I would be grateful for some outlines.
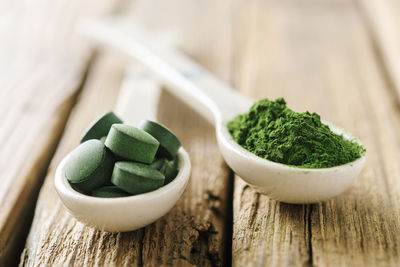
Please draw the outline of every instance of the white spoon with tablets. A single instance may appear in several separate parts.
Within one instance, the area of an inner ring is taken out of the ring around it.
[[[188,154],[183,147],[180,147],[177,154],[178,162],[178,172],[172,181],[156,190],[131,196],[124,196],[128,193],[119,191],[120,197],[96,197],[81,193],[74,189],[67,179],[68,165],[73,154],[76,149],[66,156],[61,162],[57,168],[55,176],[55,188],[63,203],[70,213],[78,220],[98,229],[113,232],[122,232],[135,230],[141,228],[154,222],[169,212],[179,199],[187,186],[190,177],[191,165],[190,159]],[[146,119],[155,120],[155,107],[154,98],[158,98],[159,90],[154,84],[154,79],[147,77],[145,78],[137,76],[133,77],[129,74],[125,77],[116,108],[116,112],[123,120],[128,125],[139,125],[139,121]],[[94,139],[85,142],[95,142],[100,143],[100,141]],[[147,95],[143,95],[143,89],[147,89]],[[115,122],[119,123],[118,118],[113,118]],[[85,135],[83,141],[90,138]],[[90,159],[94,157],[89,155]]]
[[[119,18],[111,19],[86,21],[80,24],[80,30],[86,35],[100,43],[113,47],[141,62],[161,77],[172,93],[195,109],[214,124],[220,150],[227,164],[246,182],[271,198],[282,202],[303,204],[320,202],[336,196],[346,190],[361,171],[366,161],[366,153],[355,161],[335,167],[314,169],[293,167],[261,158],[243,148],[233,140],[225,125],[237,115],[246,112],[255,101],[230,88],[200,66],[173,48],[160,46],[158,42],[153,42],[148,34]],[[331,124],[327,123],[332,131],[348,139],[359,141],[342,129]]]

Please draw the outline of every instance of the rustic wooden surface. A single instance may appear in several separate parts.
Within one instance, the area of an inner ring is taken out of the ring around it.
[[[400,52],[398,48],[400,45],[400,32],[399,28],[400,22],[399,9],[400,11],[400,5],[399,1],[393,0],[387,0],[383,1],[375,0],[358,0],[357,3],[360,9],[360,12],[363,17],[367,27],[366,27],[370,34],[371,42],[375,48],[378,62],[382,63],[382,70],[385,74],[388,81],[388,86],[392,87],[397,95],[397,101],[400,101],[400,61],[398,60],[400,57]]]
[[[332,200],[317,205],[291,205],[277,202],[259,194],[236,177],[233,182],[216,146],[212,127],[186,106],[164,92],[159,107],[159,119],[176,131],[191,155],[194,166],[190,185],[176,207],[159,221],[143,229],[128,233],[113,234],[97,231],[76,221],[67,213],[56,195],[52,183],[55,168],[62,157],[77,145],[80,134],[92,119],[114,106],[125,67],[124,63],[116,55],[100,53],[91,61],[92,50],[88,44],[75,39],[72,29],[76,17],[100,14],[113,9],[112,1],[70,1],[65,0],[33,2],[20,0],[12,2],[0,1],[0,10],[6,10],[0,21],[0,125],[0,266],[16,260],[18,243],[24,234],[38,189],[56,145],[58,149],[52,160],[37,203],[34,220],[21,259],[21,266],[65,265],[210,266],[231,263],[235,266],[400,266],[400,169],[398,157],[400,150],[400,67],[399,63],[400,27],[400,4],[395,0],[352,0],[306,1],[284,0],[219,1],[173,0],[167,1],[145,0],[131,1],[122,8],[132,19],[152,29],[169,31],[179,47],[218,76],[246,94],[255,98],[284,96],[292,108],[299,111],[310,110],[320,113],[323,118],[347,129],[362,139],[369,153],[366,168],[347,192]],[[85,71],[89,72],[88,81],[84,82]],[[65,131],[59,144],[59,138],[65,125]]]
[[[65,131],[51,164],[37,203],[35,215],[30,234],[27,240],[26,247],[21,259],[21,264],[29,266],[48,265],[58,266],[63,264],[81,266],[85,264],[104,264],[112,261],[119,265],[126,263],[138,263],[140,243],[138,241],[142,231],[133,232],[126,235],[105,233],[94,230],[74,220],[66,211],[59,199],[54,189],[53,180],[55,169],[62,158],[78,144],[82,133],[90,122],[101,114],[113,109],[117,97],[122,76],[123,66],[120,61],[110,57],[104,56],[98,58],[93,64],[83,91],[67,123]],[[109,253],[103,253],[107,248],[111,248]],[[119,246],[114,248],[113,243]]]
[[[247,94],[257,97],[285,97],[292,108],[301,111],[309,109],[319,112],[323,118],[347,129],[362,139],[368,151],[368,159],[365,169],[349,191],[334,199],[317,205],[290,205],[279,203],[259,194],[236,178],[234,201],[233,260],[236,266],[279,266],[302,265],[329,266],[366,266],[399,265],[400,219],[399,201],[400,197],[400,171],[398,162],[399,146],[399,113],[398,104],[390,75],[385,72],[377,50],[386,47],[377,47],[371,41],[371,28],[352,1],[306,1],[300,4],[289,1],[259,1],[249,8],[243,7],[244,20],[248,23],[243,28],[241,38],[247,44],[238,53],[242,58],[236,68],[238,87],[244,89]],[[257,30],[249,32],[246,27]],[[396,57],[389,60],[398,61]]]
[[[0,1],[0,113],[0,266],[8,264],[16,258],[25,241],[39,188],[51,157],[72,107],[90,61],[91,51],[87,43],[79,41],[73,30],[73,23],[78,17],[101,15],[112,8],[112,1],[48,1],[25,1]]]
[[[70,119],[60,145],[53,160],[39,198],[31,231],[21,261],[21,265],[34,266],[40,264],[58,265],[65,262],[72,265],[96,264],[110,266],[130,265],[160,266],[164,265],[185,266],[195,265],[202,266],[221,266],[223,262],[225,237],[225,220],[228,190],[230,174],[218,151],[213,129],[207,122],[185,106],[166,93],[162,94],[159,108],[159,121],[173,129],[191,156],[192,164],[191,180],[183,196],[172,211],[155,223],[138,231],[128,233],[112,234],[97,231],[84,226],[67,214],[53,188],[54,169],[64,155],[77,145],[80,135],[94,114],[98,115],[113,107],[112,97],[116,95],[120,85],[120,81],[108,82],[107,88],[96,88],[111,79],[109,72],[118,73],[118,68],[108,62],[98,62],[99,67],[89,74],[89,84],[84,86],[82,95]],[[133,12],[137,12],[139,6],[143,13],[152,14],[152,8],[145,3],[139,4]],[[223,60],[212,67],[223,70],[228,67]],[[172,10],[164,16],[172,17],[179,10]],[[224,49],[224,45],[212,47],[212,49]],[[202,63],[207,64],[205,56]],[[86,112],[89,108],[91,113]]]

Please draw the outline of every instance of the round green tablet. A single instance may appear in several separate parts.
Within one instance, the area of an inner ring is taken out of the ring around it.
[[[87,192],[106,183],[110,178],[113,168],[114,162],[114,158],[112,154],[104,145],[101,141],[93,139],[94,140],[89,140],[79,145],[76,149],[72,151],[65,165],[65,175],[68,181],[76,188],[83,192]]]
[[[165,161],[165,159],[163,158],[156,159],[156,157],[150,165],[152,167],[158,170],[160,170],[163,165]]]
[[[165,185],[171,182],[176,176],[178,172],[177,164],[177,160],[173,161],[165,160],[165,161],[160,170],[160,171],[165,177],[164,185]]]
[[[178,159],[176,158],[172,159],[174,160],[169,160],[166,158],[158,158],[160,159],[155,159],[150,165],[151,167],[160,171],[165,177],[164,185],[165,185],[171,182],[176,176],[178,172]]]
[[[91,139],[101,139],[102,137],[107,135],[113,123],[122,123],[122,121],[116,114],[112,112],[108,112],[93,122],[86,131],[84,135],[81,140],[81,143]]]
[[[128,160],[137,161],[145,163],[151,163],[154,158],[159,146],[159,142],[152,136],[148,133],[140,129],[136,128],[132,126],[121,124],[114,124],[111,128],[109,133],[106,139],[105,144],[112,152],[118,156]]]
[[[104,136],[99,139],[102,143],[104,143],[107,137],[108,136]]]
[[[117,162],[114,167],[113,174],[112,172],[111,182],[123,190],[132,194],[136,194],[145,193],[156,189],[160,187],[164,184],[165,177],[162,173],[148,165],[143,164],[134,162]]]
[[[99,197],[108,198],[123,197],[130,196],[130,194],[124,191],[118,187],[113,185],[111,186],[104,186],[93,190],[92,192],[92,196]]]
[[[159,151],[160,155],[164,155],[172,158],[176,156],[179,148],[180,148],[181,144],[177,137],[172,133],[169,129],[162,125],[153,121],[145,120],[140,122],[140,128],[149,133],[156,139],[159,141],[160,145]]]
[[[171,182],[176,176],[178,172],[178,163],[177,165],[178,159],[176,158],[172,161],[165,158],[159,158],[161,159],[154,160],[152,164],[150,166],[158,170],[165,176],[165,180],[164,185],[165,185]]]

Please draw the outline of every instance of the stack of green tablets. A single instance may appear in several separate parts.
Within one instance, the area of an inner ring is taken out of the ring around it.
[[[149,192],[169,183],[175,178],[178,172],[178,161],[177,156],[181,143],[169,129],[155,122],[147,120],[141,122],[139,128],[124,124],[120,118],[112,112],[108,112],[94,122],[88,129],[81,140],[81,144],[70,154],[65,166],[65,175],[72,187],[79,192],[97,197],[122,197]]]

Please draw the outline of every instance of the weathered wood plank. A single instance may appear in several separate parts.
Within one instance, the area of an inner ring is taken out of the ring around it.
[[[17,259],[30,223],[38,190],[51,157],[85,74],[90,57],[90,49],[87,44],[82,43],[73,32],[73,25],[76,19],[83,16],[100,14],[111,8],[112,1],[88,1],[84,3],[80,1],[33,1],[0,1],[1,14],[0,19],[0,121],[0,180],[2,185],[0,189],[0,265],[7,265],[12,261]]]
[[[394,0],[356,0],[357,4],[359,5],[360,11],[364,19],[365,25],[370,34],[371,41],[375,47],[379,62],[382,63],[382,67],[388,79],[388,84],[397,96],[397,101],[400,101],[400,63],[398,59],[400,58],[400,52],[398,48],[400,47],[400,19],[399,15],[400,9],[400,5],[398,1]]]
[[[225,226],[225,216],[228,216],[227,206],[228,190],[230,186],[229,172],[220,155],[217,145],[213,128],[187,107],[178,102],[171,96],[164,94],[159,110],[159,120],[175,130],[190,154],[193,166],[191,181],[186,192],[176,207],[166,216],[146,229],[143,241],[143,265],[148,266],[162,266],[166,265],[179,266],[193,265],[200,266],[218,266],[224,263],[223,256],[225,242],[224,238],[230,229]],[[139,21],[146,27],[156,31],[168,30],[174,34],[178,41],[177,45],[199,62],[223,79],[227,80],[231,78],[232,47],[231,2],[226,0],[212,1],[178,0],[163,2],[146,0],[137,2],[134,6],[132,18]],[[150,15],[157,10],[164,10],[155,21]],[[209,45],[211,39],[214,45]]]
[[[233,2],[229,0],[205,0],[201,1],[193,0],[171,0],[167,1],[147,0],[137,0],[131,7],[129,12],[131,20],[136,23],[165,37],[164,41],[169,41],[195,60],[200,63],[222,80],[229,81],[232,79],[232,64],[234,57],[232,49],[233,31],[234,31],[232,23],[234,20],[232,9]]]
[[[19,257],[19,253],[25,240],[32,217],[34,206],[41,183],[43,177],[49,164],[49,160],[60,137],[63,128],[75,99],[75,95],[68,98],[53,113],[52,118],[48,120],[46,130],[41,136],[36,139],[36,144],[32,146],[31,160],[27,160],[26,162],[17,173],[18,177],[22,177],[25,179],[16,179],[8,191],[5,201],[3,203],[1,213],[2,227],[0,232],[1,236],[0,240],[2,245],[1,250],[0,266],[8,266],[16,262]]]
[[[183,146],[188,150],[193,165],[192,170],[191,180],[184,194],[174,209],[158,221],[144,229],[143,248],[143,266],[162,266],[166,265],[183,266],[193,265],[200,266],[220,266],[222,262],[224,225],[224,216],[226,212],[227,185],[229,176],[228,170],[219,153],[214,135],[214,128],[195,113],[188,107],[179,102],[172,96],[164,92],[159,108],[159,121],[173,129],[182,142]]]
[[[234,207],[234,226],[232,254],[232,261],[234,266],[300,266],[307,265],[309,261],[309,248],[308,240],[310,236],[308,216],[309,212],[309,206],[291,205],[271,200],[267,197],[257,192],[246,184],[237,176],[235,182]]]
[[[400,172],[397,160],[400,151],[399,138],[400,113],[388,87],[388,82],[374,53],[374,49],[356,6],[350,1],[310,1],[300,3],[293,1],[253,1],[253,7],[244,10],[243,27],[240,31],[243,50],[238,51],[240,58],[236,66],[238,75],[237,85],[246,93],[255,97],[285,97],[291,107],[298,111],[311,110],[320,113],[323,118],[347,129],[362,139],[369,153],[366,168],[349,191],[334,199],[317,205],[300,206],[281,204],[260,195],[240,181],[236,181],[234,197],[234,217],[233,262],[235,266],[257,266],[261,265],[286,266],[290,265],[353,266],[399,265],[400,260],[400,211],[398,201],[400,197]]]
[[[223,264],[226,207],[229,184],[229,172],[220,155],[217,146],[213,128],[205,120],[167,93],[163,92],[158,112],[160,121],[168,126],[176,133],[191,156],[192,164],[191,180],[186,191],[173,210],[155,223],[141,230],[128,233],[109,234],[90,229],[77,222],[66,213],[52,187],[54,168],[61,158],[77,144],[78,137],[88,123],[88,111],[99,113],[100,109],[94,103],[105,102],[111,108],[110,102],[106,93],[89,85],[74,112],[53,162],[40,195],[34,221],[21,263],[28,266],[40,263],[56,264],[93,265],[97,264],[110,266],[129,265],[162,266],[172,265],[177,266],[199,265],[204,266],[219,266]],[[197,49],[199,43],[207,43],[210,36],[218,35],[219,31],[228,25],[228,12],[222,19],[215,13],[215,19],[224,21],[211,32],[204,31],[206,23],[213,23],[212,17],[203,16],[213,9],[209,5],[202,6],[196,1],[175,1],[169,3],[172,9],[166,10],[156,18],[152,15],[152,28],[157,29],[168,26],[164,23],[170,18],[176,18],[188,22],[185,29],[180,33],[184,38],[180,39],[183,46],[196,55],[200,62],[211,68],[221,76],[230,75],[230,51],[226,49],[228,34],[213,46],[205,49],[203,44],[202,50]],[[146,18],[152,14],[155,2],[159,11],[159,1],[137,1],[133,8],[136,19],[142,15]],[[98,79],[101,84],[108,80],[107,71],[113,70],[116,66],[106,66],[110,63],[99,63],[100,71],[94,71],[88,81]],[[186,13],[183,6],[192,8],[198,12],[205,25],[194,23],[190,26],[192,16]],[[194,41],[189,33],[199,28],[203,28],[203,35]],[[210,54],[218,55],[217,63]],[[223,9],[221,2],[218,8]]]
[[[123,65],[120,60],[110,57],[100,57],[89,74],[87,84],[67,124],[65,132],[50,167],[39,197],[31,230],[21,260],[21,265],[25,266],[50,265],[73,265],[77,266],[90,265],[107,265],[111,263],[120,266],[137,265],[140,260],[140,253],[142,231],[138,231],[124,234],[114,234],[97,231],[78,222],[67,213],[55,192],[53,182],[55,169],[62,158],[78,144],[82,133],[90,122],[102,113],[113,109],[121,79]]]
[[[58,264],[65,262],[79,265],[83,264],[90,265],[96,263],[119,266],[120,262],[112,255],[128,244],[120,243],[119,238],[128,241],[134,246],[136,252],[132,254],[128,251],[116,253],[129,265],[142,263],[149,266],[160,265],[189,265],[193,264],[208,265],[221,265],[222,255],[222,248],[223,218],[226,194],[225,186],[227,177],[227,169],[218,152],[216,145],[209,141],[214,139],[213,129],[201,118],[188,108],[179,103],[171,96],[164,93],[159,111],[161,121],[174,130],[191,155],[193,164],[192,180],[182,198],[177,205],[171,212],[154,224],[144,229],[129,233],[113,234],[108,234],[88,228],[77,222],[67,214],[55,194],[52,183],[54,172],[53,164],[39,199],[36,215],[31,231],[23,258],[23,265],[35,265],[39,263]],[[79,133],[84,129],[78,130],[70,124],[53,162],[59,162],[59,156],[65,154],[64,144],[67,140],[79,138]],[[90,106],[87,99],[95,92],[91,91],[81,98],[81,102],[74,113],[82,116],[83,110]],[[103,102],[110,97],[102,96],[102,92],[96,91],[97,98],[92,103]],[[103,243],[88,251],[92,244]],[[105,234],[108,240],[103,241]],[[80,255],[81,250],[87,252]],[[133,258],[125,260],[129,255]],[[87,261],[92,258],[96,260]],[[70,136],[74,134],[76,138]]]

